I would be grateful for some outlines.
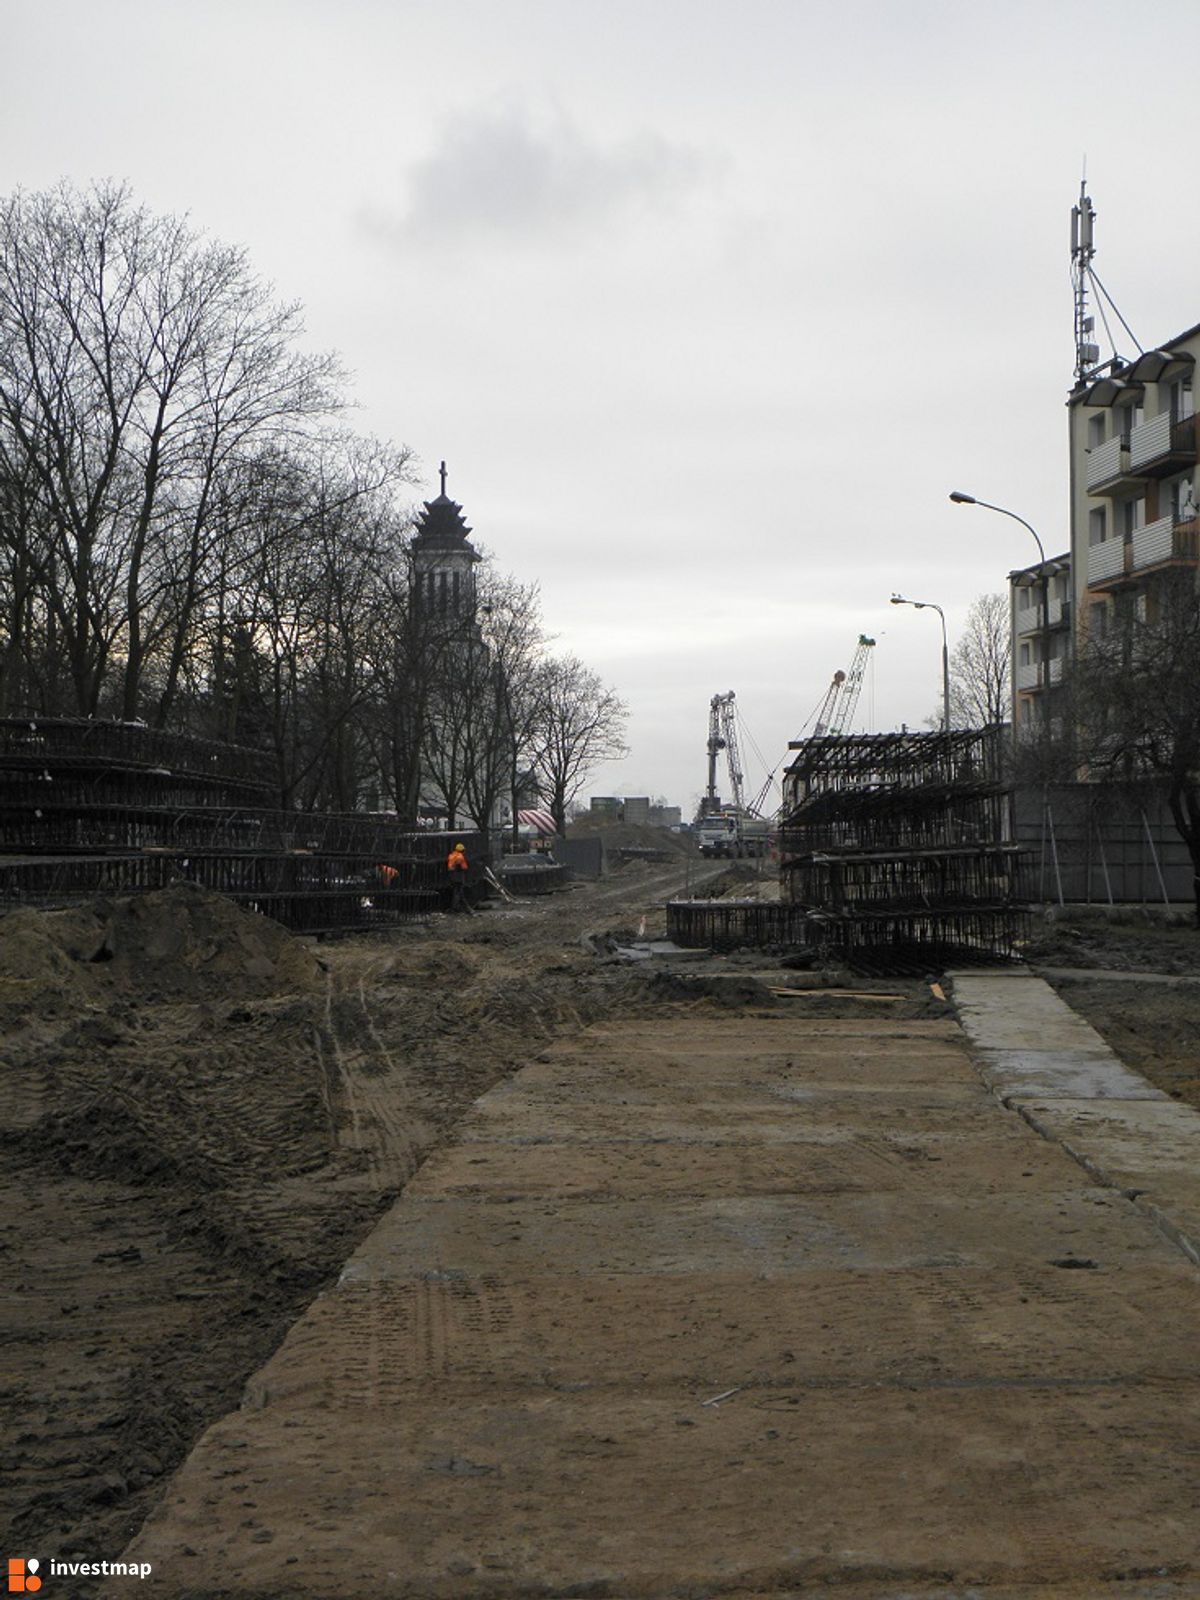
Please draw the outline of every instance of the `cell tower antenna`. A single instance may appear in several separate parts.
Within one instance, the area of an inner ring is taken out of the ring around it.
[[[1143,352],[1143,348],[1094,268],[1095,246],[1095,211],[1087,192],[1086,163],[1078,201],[1072,209],[1071,243],[1075,330],[1075,383],[1077,388],[1084,386],[1100,368],[1100,346],[1096,340],[1095,316],[1089,306],[1089,290],[1095,290],[1094,307],[1099,315],[1112,353],[1114,370],[1122,364],[1105,307],[1109,308],[1139,354]]]
[[[1076,387],[1081,386],[1099,362],[1100,348],[1094,337],[1095,319],[1088,309],[1088,294],[1092,276],[1092,263],[1095,253],[1094,231],[1095,211],[1087,193],[1085,160],[1084,174],[1081,182],[1079,202],[1072,208],[1071,233],[1072,276],[1074,295],[1075,377]]]

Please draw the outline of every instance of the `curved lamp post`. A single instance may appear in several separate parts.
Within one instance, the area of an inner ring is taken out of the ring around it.
[[[1018,521],[1032,535],[1038,548],[1041,573],[1039,588],[1041,593],[1042,683],[1043,694],[1042,719],[1043,731],[1048,733],[1050,725],[1049,714],[1050,668],[1049,610],[1049,579],[1044,548],[1040,536],[1028,521],[1009,509],[980,500],[962,491],[951,491],[948,498],[955,504],[980,506]]]
[[[948,644],[945,615],[940,605],[932,602],[920,602],[906,598],[894,593],[890,602],[895,605],[910,605],[917,609],[932,609],[936,611],[941,621],[942,636],[943,728],[946,733],[950,732],[950,695],[948,653]]]

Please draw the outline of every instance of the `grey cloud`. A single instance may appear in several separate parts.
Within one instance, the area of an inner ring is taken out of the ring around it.
[[[562,109],[534,116],[525,109],[507,107],[460,114],[445,122],[436,148],[410,169],[408,204],[401,217],[387,221],[374,215],[370,225],[408,243],[452,239],[461,234],[487,232],[493,237],[563,234],[678,197],[694,184],[702,164],[696,152],[648,131],[609,145],[590,139]]]

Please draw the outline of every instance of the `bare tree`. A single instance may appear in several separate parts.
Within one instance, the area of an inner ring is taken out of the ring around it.
[[[204,241],[181,219],[158,217],[134,205],[126,188],[103,184],[83,194],[65,185],[44,194],[16,194],[0,203],[0,478],[36,494],[40,543],[28,567],[39,574],[43,604],[70,677],[71,703],[53,709],[92,714],[106,703],[128,719],[147,711],[160,724],[168,720],[192,647],[192,629],[210,577],[219,528],[215,512],[222,477],[235,456],[288,436],[301,421],[329,412],[338,402],[339,371],[331,357],[299,354],[292,346],[301,329],[297,307],[277,304],[238,250]],[[155,671],[153,705],[146,693],[147,674]]]
[[[1130,597],[1123,597],[1106,632],[1093,631],[1080,650],[1067,687],[1073,743],[1071,754],[1093,780],[1107,778],[1152,790],[1165,800],[1192,861],[1197,925],[1200,929],[1200,693],[1200,600],[1193,571],[1167,571],[1142,601],[1139,613]]]
[[[952,725],[964,728],[981,727],[1007,721],[1010,715],[1011,631],[1009,603],[1003,594],[982,594],[970,605],[964,631],[950,657],[950,708]]]
[[[409,550],[405,549],[391,566],[383,585],[387,621],[373,631],[365,646],[373,686],[360,716],[383,791],[402,820],[414,826],[422,803],[423,783],[430,777],[451,810],[461,804],[465,791],[460,706],[456,698],[456,681],[476,659],[478,639],[472,619],[445,613],[423,602]]]
[[[510,799],[513,831],[516,836],[519,780],[528,763],[540,706],[541,648],[544,638],[537,585],[522,585],[513,578],[485,571],[479,588],[482,637],[487,651],[475,689],[467,764],[467,803],[478,827],[487,827],[504,795]]]
[[[393,492],[409,475],[404,452],[340,436],[275,458],[254,483],[252,535],[220,592],[212,673],[222,714],[253,725],[259,740],[274,750],[281,804],[353,810],[373,771],[365,712],[377,693],[378,641],[389,639],[400,623],[391,609],[393,575],[404,559],[404,522],[392,505]]]
[[[617,759],[628,753],[623,738],[628,709],[612,690],[605,687],[598,675],[573,656],[547,660],[540,671],[532,767],[559,831],[565,831],[567,808],[594,769],[604,760]]]

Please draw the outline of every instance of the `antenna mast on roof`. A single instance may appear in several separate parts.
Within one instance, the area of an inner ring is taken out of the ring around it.
[[[1086,193],[1086,170],[1081,183],[1079,203],[1072,208],[1071,252],[1074,299],[1076,364],[1075,381],[1078,388],[1094,376],[1100,364],[1100,347],[1095,338],[1095,318],[1088,310],[1089,287],[1095,289],[1095,305],[1111,348],[1113,367],[1123,365],[1105,310],[1107,304],[1140,355],[1143,348],[1094,269],[1095,244],[1094,239],[1095,209]]]
[[[1095,253],[1094,236],[1095,211],[1086,190],[1086,174],[1081,182],[1079,203],[1072,208],[1071,241],[1076,360],[1075,367],[1076,386],[1081,385],[1099,362],[1100,350],[1094,339],[1095,318],[1088,311],[1088,292],[1091,275],[1091,263]]]

